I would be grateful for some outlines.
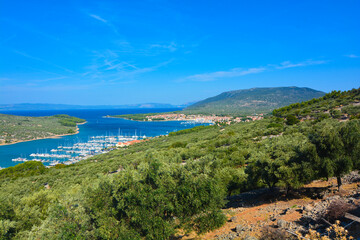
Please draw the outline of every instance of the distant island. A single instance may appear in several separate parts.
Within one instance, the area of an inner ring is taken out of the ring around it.
[[[85,120],[76,117],[72,117],[64,114],[51,116],[47,117],[36,117],[18,116],[12,115],[0,114],[0,145],[17,143],[20,142],[40,139],[57,137],[67,135],[74,134],[78,132],[77,124],[82,124],[86,122]]]
[[[326,94],[323,92],[308,88],[290,87],[278,87],[276,88],[255,88],[225,92],[221,94],[195,103],[180,111],[161,113],[131,114],[111,116],[121,118],[140,121],[161,121],[165,120],[169,121],[174,120],[193,120],[203,122],[227,122],[225,123],[237,122],[261,119],[263,115],[270,114],[272,110],[294,103],[306,101],[315,98],[321,97]]]
[[[178,108],[181,109],[187,106],[187,104],[179,105],[175,105],[163,103],[145,103],[137,104],[115,105],[79,105],[57,104],[35,103],[22,103],[18,104],[0,104],[0,111],[29,110],[66,110],[89,109],[147,109],[151,108],[170,109]]]

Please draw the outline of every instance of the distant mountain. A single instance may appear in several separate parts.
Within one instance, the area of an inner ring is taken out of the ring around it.
[[[78,105],[56,104],[50,104],[34,103],[36,104],[30,103],[22,103],[20,104],[0,104],[0,111],[15,110],[57,110],[80,109],[126,109],[149,108],[183,108],[187,105],[176,105],[157,103],[130,104],[126,105]]]
[[[259,113],[268,113],[275,109],[294,103],[310,100],[310,99],[324,96],[325,92],[315,90],[310,88],[290,87],[278,87],[274,88],[255,88],[225,92],[198,102],[184,109],[184,113],[209,114],[231,114],[239,115]]]

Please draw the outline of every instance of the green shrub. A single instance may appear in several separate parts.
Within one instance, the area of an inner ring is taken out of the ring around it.
[[[194,220],[194,227],[197,233],[201,234],[215,229],[221,227],[226,221],[226,216],[219,210],[211,212],[198,217]]]
[[[45,173],[47,169],[46,168],[41,162],[35,161],[29,161],[17,165],[12,167],[10,167],[0,170],[0,179],[9,178],[13,178],[13,179],[21,177],[25,177],[37,175]]]
[[[178,141],[173,143],[172,143],[170,147],[171,148],[185,148],[187,145],[188,144],[184,142],[180,142]]]
[[[293,115],[288,115],[286,118],[286,124],[288,125],[292,125],[296,124],[300,122],[299,119],[298,119]]]

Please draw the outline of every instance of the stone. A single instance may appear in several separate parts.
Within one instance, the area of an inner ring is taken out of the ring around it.
[[[218,240],[232,240],[236,238],[237,238],[237,234],[235,233],[229,233],[227,234],[223,234],[217,237]]]
[[[239,224],[237,226],[236,224],[235,230],[238,234],[239,233],[246,230],[246,227],[242,226],[244,225]]]
[[[234,216],[230,218],[230,222],[236,222],[237,221],[237,217],[235,216]]]
[[[303,209],[305,212],[309,212],[313,210],[313,207],[311,205],[307,205],[303,207]]]
[[[281,219],[277,221],[277,223],[278,227],[282,228],[286,228],[287,226],[287,221]]]
[[[244,240],[257,240],[259,239],[253,236],[249,236],[249,235],[245,237]]]

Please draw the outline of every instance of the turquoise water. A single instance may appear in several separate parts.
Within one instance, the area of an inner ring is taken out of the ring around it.
[[[110,115],[153,112],[161,112],[178,110],[180,109],[123,109],[97,110],[73,110],[29,111],[5,111],[1,113],[25,116],[49,116],[57,114],[66,114],[86,119],[87,123],[83,125],[79,125],[79,133],[75,135],[65,136],[60,138],[50,139],[45,139],[19,143],[10,145],[0,146],[0,167],[4,168],[6,167],[13,166],[21,162],[13,162],[12,159],[20,157],[31,159],[30,154],[33,153],[50,153],[50,149],[54,149],[60,146],[70,146],[79,142],[85,142],[89,140],[91,136],[114,136],[119,134],[122,135],[130,136],[134,135],[151,137],[168,134],[169,132],[176,131],[197,126],[202,124],[184,124],[179,121],[157,122],[141,122],[115,118],[105,118],[102,116]]]

